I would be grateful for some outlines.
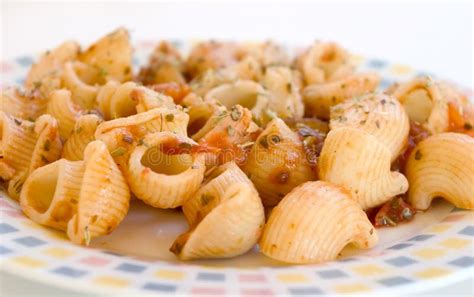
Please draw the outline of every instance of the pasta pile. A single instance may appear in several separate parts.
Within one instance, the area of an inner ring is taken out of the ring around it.
[[[111,233],[127,215],[131,199],[140,200],[152,207],[164,209],[181,208],[190,229],[177,237],[170,249],[181,260],[234,257],[246,253],[257,244],[264,255],[287,263],[317,263],[336,259],[347,244],[366,250],[377,244],[378,236],[375,227],[396,225],[413,219],[416,212],[428,209],[434,198],[441,197],[460,208],[474,209],[474,108],[465,96],[449,84],[426,77],[395,84],[384,90],[377,90],[380,78],[376,73],[356,71],[348,52],[335,43],[317,41],[292,59],[281,46],[272,42],[246,43],[204,41],[195,45],[185,59],[171,43],[161,41],[151,55],[149,63],[136,72],[132,66],[132,48],[127,30],[121,28],[109,34],[84,50],[75,42],[67,42],[46,53],[31,67],[23,87],[3,89],[0,104],[0,176],[10,196],[18,200],[24,213],[37,223],[64,231],[73,243],[88,245],[94,238]]]

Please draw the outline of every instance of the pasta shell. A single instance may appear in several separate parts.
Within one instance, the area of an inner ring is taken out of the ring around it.
[[[172,82],[175,82],[179,84],[187,82],[186,81],[182,73],[184,67],[183,62],[178,50],[170,43],[162,40],[157,47],[156,47],[151,55],[149,63],[147,66],[141,69],[138,78],[145,85],[149,85]]]
[[[20,196],[20,204],[23,211],[29,218],[39,224],[65,231],[67,228],[67,223],[77,211],[77,206],[79,199],[84,171],[84,165],[83,161],[73,162],[62,159],[37,169],[27,178]]]
[[[342,127],[351,127],[363,130],[374,136],[391,150],[391,161],[394,161],[406,147],[410,126],[408,117],[404,109],[397,99],[388,95],[377,93],[372,93],[361,97],[357,97],[346,101],[331,108],[330,119],[330,129],[336,129]]]
[[[116,80],[120,82],[131,80],[132,76],[132,47],[131,45],[128,31],[124,28],[120,28],[97,41],[84,52],[81,53],[78,58],[82,62],[98,69],[107,80]]]
[[[168,132],[162,132],[147,135],[142,144],[135,147],[131,154],[128,164],[128,181],[132,191],[137,198],[154,207],[163,208],[174,208],[180,206],[198,190],[204,176],[205,167],[203,154],[192,152],[192,148],[196,143],[188,138]]]
[[[324,181],[330,182],[344,187],[350,191],[353,197],[361,206],[364,210],[381,204],[393,197],[406,192],[408,188],[408,183],[405,177],[399,172],[390,172],[390,166],[391,154],[387,147],[373,136],[362,130],[354,128],[342,127],[329,132],[323,146],[318,162],[319,178]]]
[[[96,99],[99,88],[98,84],[103,83],[104,79],[101,75],[100,71],[96,68],[78,61],[74,62],[66,62],[61,76],[63,87],[71,91],[73,102],[77,104],[82,108],[87,110],[95,108],[96,103]]]
[[[45,53],[40,57],[39,61],[32,65],[25,81],[25,88],[28,90],[36,89],[39,83],[47,85],[45,82],[50,81],[55,77],[59,77],[59,73],[62,71],[62,67],[66,62],[75,60],[80,52],[80,47],[78,43],[69,41],[62,44],[58,47]]]
[[[345,246],[350,243],[359,248],[367,249],[373,247],[378,241],[377,233],[365,214],[359,206],[344,189],[327,182],[318,181],[316,182],[307,182],[293,189],[272,211],[259,243],[261,252],[269,257],[283,262],[303,264],[308,263],[317,263],[334,260]]]
[[[190,83],[190,86],[194,93],[199,96],[204,96],[212,89],[220,85],[234,82],[238,79],[237,72],[233,71],[226,71],[225,69],[215,70],[209,69],[193,79]]]
[[[235,76],[242,80],[248,80],[259,81],[261,78],[263,73],[261,64],[252,56],[247,56],[236,64],[223,70],[232,73],[230,76]]]
[[[268,67],[262,80],[262,84],[270,92],[270,108],[281,118],[287,118],[291,117],[300,118],[304,116],[304,107],[301,95],[300,94],[299,82],[297,73],[288,67],[278,66],[280,67]]]
[[[102,123],[102,119],[98,116],[94,114],[88,114],[80,117],[75,124],[74,131],[68,139],[66,140],[62,154],[62,157],[68,160],[75,161],[79,160],[83,160],[84,156],[84,151],[88,144],[94,140],[95,140],[95,132],[99,124]]]
[[[281,119],[277,118],[270,122],[264,131],[259,135],[248,156],[247,161],[243,168],[259,192],[265,206],[274,206],[289,192],[296,186],[306,181],[313,180],[317,178],[315,173],[312,169],[305,153],[302,142],[299,138]]]
[[[3,91],[0,100],[0,110],[16,118],[28,120],[35,120],[42,114],[46,112],[46,109],[48,100],[40,94],[38,95],[36,91],[30,92],[23,92],[16,88],[8,88]]]
[[[284,66],[290,66],[290,59],[287,52],[284,47],[270,40],[269,41],[254,43],[247,43],[243,45],[246,55],[251,57],[255,59],[259,64],[265,67],[273,66],[277,65]]]
[[[63,139],[67,139],[73,131],[75,123],[79,117],[83,114],[83,110],[77,105],[72,101],[71,92],[65,89],[60,89],[62,90],[57,90],[52,93],[47,106],[47,113],[53,116],[58,121],[60,134]]]
[[[20,199],[20,204],[25,214],[37,223],[66,231],[70,240],[78,244],[88,245],[91,239],[112,232],[125,216],[129,207],[130,193],[125,180],[114,161],[108,152],[105,143],[98,141],[93,141],[85,148],[85,161],[69,161],[62,159],[37,169],[27,178]]]
[[[251,181],[248,178],[236,164],[231,161],[223,165],[211,168],[205,177],[202,187],[189,199],[183,204],[182,210],[190,226],[194,226],[213,209],[221,202],[220,200],[223,196],[226,190],[233,184],[237,182],[247,182],[253,188]]]
[[[97,102],[100,110],[104,116],[105,119],[107,120],[130,116],[136,114],[136,106],[137,102],[132,99],[131,93],[138,85],[134,82],[129,82],[122,84],[115,81],[110,81],[102,87],[99,91],[97,95]]]
[[[196,226],[192,226],[188,232],[181,235],[177,238],[170,249],[174,253],[182,260],[188,260],[204,258],[228,258],[243,254],[252,248],[258,240],[261,234],[264,224],[264,210],[257,192],[248,182],[242,182],[238,181],[226,188],[223,194],[217,198],[220,202],[211,210],[198,222]],[[203,187],[202,191],[206,191],[206,187],[213,187],[216,185],[212,181]]]
[[[400,84],[390,91],[391,95],[397,98],[404,107],[410,119],[411,120],[420,123],[427,130],[433,134],[439,133],[447,131],[449,124],[448,99],[444,95],[440,84],[429,77],[423,76],[414,79],[405,83]]]
[[[353,97],[359,96],[371,92],[375,91],[379,84],[380,78],[376,73],[359,73],[357,74],[353,74],[337,80],[333,80],[329,82],[307,86],[303,91],[303,100],[305,104],[307,114],[323,119],[329,119],[329,113],[331,107]]]
[[[190,135],[193,140],[197,141],[201,138],[207,133],[215,127],[215,124],[217,124],[220,118],[219,116],[226,111],[226,108],[222,106],[218,106],[217,104],[201,102],[191,105],[188,110],[189,120],[189,124],[187,128],[188,135]],[[211,117],[214,120],[210,121]]]
[[[172,109],[179,108],[174,103],[174,99],[170,97],[163,94],[144,87],[135,88],[131,94],[132,99],[137,103],[136,107],[137,113],[141,113],[155,108],[164,107]]]
[[[234,83],[224,84],[210,90],[203,99],[208,102],[218,102],[229,109],[236,105],[240,105],[250,110],[255,118],[264,121],[268,116],[265,115],[265,110],[267,107],[269,99],[268,100],[269,94],[261,85],[252,81],[239,80]]]
[[[85,167],[77,211],[68,223],[67,228],[68,237],[75,243],[88,245],[92,238],[111,233],[119,224],[124,218],[128,212],[130,199],[130,192],[125,179],[109,153],[105,144],[100,141],[92,141],[86,148],[84,162]]]
[[[467,209],[474,209],[474,138],[463,134],[455,133],[441,133],[429,137],[418,144],[412,152],[407,162],[406,169],[407,178],[410,184],[408,195],[409,201],[415,208],[424,210],[428,208],[434,198],[441,197],[449,201],[457,207]]]
[[[350,63],[350,56],[348,52],[337,44],[333,42],[322,42],[318,41],[314,44],[296,59],[296,65],[303,75],[306,85],[318,84],[341,79],[353,74],[354,68]]]

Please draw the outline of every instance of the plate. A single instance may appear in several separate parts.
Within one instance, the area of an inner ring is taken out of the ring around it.
[[[474,276],[474,213],[456,208],[443,201],[435,201],[429,211],[418,214],[413,222],[393,228],[379,228],[380,242],[374,249],[363,251],[346,248],[338,261],[315,265],[286,265],[272,260],[258,253],[257,248],[240,257],[224,260],[181,262],[168,250],[175,238],[188,228],[180,211],[154,209],[136,201],[132,202],[129,214],[117,229],[110,235],[95,239],[88,248],[75,245],[69,242],[63,233],[38,225],[24,216],[16,201],[10,199],[4,191],[0,190],[0,266],[2,270],[52,285],[83,292],[100,293],[182,295],[302,295],[351,293],[378,294],[387,291],[400,293],[431,289]],[[383,60],[353,56],[354,63],[362,70],[375,70],[383,77],[381,89],[396,81],[402,81],[426,73],[401,65],[389,63]],[[2,86],[22,84],[27,71],[34,60],[35,56],[24,56],[11,61],[1,62]],[[144,41],[136,46],[134,61],[136,67],[145,62],[155,43]],[[188,44],[175,42],[178,47],[185,51]]]

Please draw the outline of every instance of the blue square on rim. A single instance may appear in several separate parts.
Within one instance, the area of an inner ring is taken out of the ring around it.
[[[465,235],[474,236],[474,226],[468,226],[466,227],[459,232],[457,233]]]
[[[29,66],[34,62],[32,57],[30,56],[23,56],[16,59],[16,62],[23,67],[27,67]]]
[[[347,277],[348,275],[344,272],[341,270],[335,269],[331,269],[333,270],[329,270],[317,271],[317,273],[321,278],[326,279],[330,279]]]
[[[401,257],[397,257],[390,259],[386,260],[385,262],[397,267],[404,267],[412,264],[417,263],[417,261],[405,256],[399,256]]]
[[[123,263],[114,269],[126,272],[136,273],[140,273],[144,271],[146,268],[145,266],[141,265],[134,264],[130,263]]]
[[[377,59],[372,59],[367,62],[367,63],[370,68],[371,68],[379,69],[385,67],[387,63],[385,61]]]
[[[460,267],[467,267],[474,266],[474,257],[464,256],[452,261],[448,262],[449,264],[454,265]]]
[[[390,277],[392,278],[387,278],[376,281],[381,284],[389,287],[394,286],[396,286],[413,282],[413,280],[403,277]]]
[[[408,241],[424,241],[428,239],[433,237],[435,235],[427,234],[420,234],[422,235],[418,235],[409,239]]]
[[[291,295],[301,296],[302,295],[314,295],[323,294],[323,291],[320,289],[316,287],[302,287],[300,288],[289,288],[289,291]]]
[[[5,234],[15,232],[19,230],[8,224],[4,223],[0,223],[0,234]]]
[[[197,278],[198,280],[213,281],[224,281],[225,279],[225,275],[221,273],[213,273],[203,272],[199,272]]]
[[[4,246],[0,246],[0,255],[2,255],[7,254],[12,252],[12,250],[5,247]]]
[[[54,273],[69,277],[73,277],[75,278],[80,277],[87,274],[87,271],[77,269],[65,266],[61,266],[63,267],[59,267],[53,270]]]
[[[389,247],[389,249],[394,250],[400,250],[405,248],[408,247],[412,246],[412,244],[404,243],[400,243],[402,244],[397,244],[391,247]]]
[[[41,240],[31,236],[27,236],[27,237],[18,238],[13,241],[15,241],[20,244],[24,246],[30,247],[34,247],[46,244],[45,242]]]
[[[177,288],[176,286],[158,283],[151,282],[147,282],[143,287],[143,289],[147,290],[165,292],[175,292]]]

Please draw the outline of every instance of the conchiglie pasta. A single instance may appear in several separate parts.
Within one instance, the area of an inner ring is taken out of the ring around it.
[[[265,113],[266,108],[268,107],[269,99],[269,94],[261,85],[255,82],[246,80],[240,80],[230,84],[223,84],[210,90],[206,95],[204,99],[208,102],[217,102],[229,109],[236,105],[240,105],[250,110],[253,116],[260,121],[263,121],[268,118]]]
[[[129,183],[132,191],[137,198],[154,207],[163,208],[174,208],[180,206],[198,190],[203,179],[205,170],[204,155],[201,153],[193,151],[193,147],[198,145],[191,139],[168,132],[161,132],[147,135],[144,139],[143,143],[136,146],[131,153],[128,164],[127,177]]]
[[[408,183],[405,177],[401,173],[390,171],[391,159],[391,153],[387,147],[373,136],[362,130],[354,128],[342,127],[329,132],[323,146],[318,162],[318,171],[320,179],[344,187],[349,190],[352,196],[360,205],[365,210],[380,205],[393,197],[406,192],[408,188]]]
[[[222,117],[218,117],[226,112],[226,108],[213,103],[205,102],[197,103],[192,105],[188,108],[189,122],[187,129],[188,136],[189,134],[193,140],[197,141],[201,138],[215,126]],[[213,117],[214,117],[214,121],[208,121]]]
[[[127,82],[123,84],[115,81],[110,81],[99,89],[97,96],[97,102],[99,109],[103,115],[106,120],[114,119],[124,117],[130,116],[136,113],[136,108],[137,102],[133,100],[131,95],[133,90],[139,86],[133,82]]]
[[[260,134],[247,157],[247,161],[243,168],[259,192],[265,206],[274,206],[289,192],[298,185],[309,180],[315,180],[317,177],[310,164],[305,153],[302,142],[299,138],[282,120],[277,118],[268,124],[265,130]]]
[[[59,133],[57,123],[55,119],[48,115],[44,115],[38,118],[35,123],[20,120],[9,116],[0,111],[1,146],[0,153],[1,157],[0,166],[0,177],[4,180],[8,181],[8,192],[10,196],[16,199],[19,197],[24,181],[30,172],[37,168],[54,161],[58,159],[61,153],[62,145],[59,137]]]
[[[309,85],[303,91],[303,99],[306,109],[306,114],[314,116],[323,119],[329,119],[329,113],[331,107],[353,97],[359,96],[374,91],[378,86],[380,79],[378,75],[374,73],[357,73],[345,77],[341,79],[319,84]]]
[[[215,70],[210,69],[201,74],[193,79],[190,83],[190,87],[195,94],[199,96],[205,96],[208,91],[222,84],[230,83],[235,82],[238,78],[236,71],[226,71],[225,69]]]
[[[84,161],[69,161],[62,159],[34,171],[26,181],[20,199],[21,207],[25,214],[37,223],[65,231],[73,243],[88,245],[92,238],[108,234],[113,231],[126,215],[129,207],[130,193],[125,180],[106,148],[105,144],[99,141],[93,141],[86,148]],[[43,194],[38,196],[38,192]]]
[[[256,243],[260,236],[265,222],[264,213],[264,209],[257,192],[249,182],[237,181],[225,188],[222,194],[218,191],[215,193],[220,195],[216,198],[217,204],[210,209],[206,209],[207,214],[199,220],[195,222],[196,225],[190,226],[190,230],[177,238],[170,249],[180,260],[189,260],[207,258],[228,258],[243,254],[252,248]],[[207,188],[218,186],[211,181],[200,190],[207,193]]]
[[[348,52],[337,44],[333,42],[322,42],[318,41],[297,58],[296,65],[303,75],[304,80],[306,85],[318,84],[342,79],[352,74],[355,68],[350,63],[350,56]]]
[[[243,171],[237,166],[235,162],[231,161],[222,165],[213,167],[206,172],[205,178],[202,186],[194,195],[183,204],[182,209],[185,216],[190,226],[194,226],[213,209],[221,202],[220,200],[223,196],[226,190],[233,184],[237,182],[247,182],[251,188],[253,185]]]
[[[281,67],[268,67],[265,72],[262,81],[263,86],[270,92],[270,99],[269,108],[282,118],[287,118],[291,117],[300,118],[304,116],[304,107],[301,95],[300,96],[299,79],[298,74],[294,71],[287,67],[279,66]]]
[[[102,75],[107,80],[115,80],[122,82],[132,79],[132,50],[128,30],[121,28],[103,37],[79,55],[78,59],[82,62],[98,69]]]
[[[244,44],[245,55],[254,58],[258,63],[264,67],[275,66],[289,66],[290,62],[290,59],[286,50],[280,45],[270,40],[269,41],[254,43],[250,43]]]
[[[66,62],[75,60],[77,58],[80,51],[80,47],[78,43],[69,41],[62,44],[58,47],[45,53],[40,57],[39,61],[33,64],[25,80],[25,89],[30,90],[37,88],[38,84],[42,84],[49,81],[50,84],[52,80],[56,80],[59,82],[59,77],[63,66]]]
[[[170,43],[165,41],[161,41],[151,55],[148,65],[140,70],[138,78],[144,85],[149,85],[172,82],[179,83],[186,83],[185,79],[182,73],[184,69],[182,58],[177,49]]]
[[[132,90],[131,97],[137,105],[136,104],[136,109],[138,113],[144,112],[155,108],[164,107],[172,109],[177,108],[181,108],[174,104],[173,98],[145,87],[139,87]]]
[[[350,242],[359,248],[367,249],[373,247],[378,241],[377,233],[365,214],[357,203],[351,199],[350,194],[342,188],[327,182],[318,181],[305,183],[293,189],[272,211],[259,243],[261,252],[268,257],[284,262],[301,264],[310,263],[317,263],[335,260],[344,247]]]
[[[74,62],[66,62],[61,76],[63,87],[71,91],[73,102],[77,104],[82,108],[88,110],[96,107],[96,99],[99,88],[99,84],[103,84],[104,80],[100,72],[97,68],[88,65],[81,62],[76,61]]]
[[[425,129],[434,134],[447,131],[449,126],[448,99],[444,95],[441,87],[439,83],[434,81],[430,77],[422,76],[398,85],[391,90],[390,91],[391,95],[397,98],[405,108],[410,120],[420,123]]]
[[[46,112],[52,116],[58,121],[60,134],[63,139],[67,139],[72,132],[73,132],[75,123],[77,120],[84,112],[80,107],[72,101],[71,91],[64,89],[60,89],[62,90],[57,90],[52,93],[48,103]]]
[[[474,209],[474,138],[469,136],[457,133],[443,133],[431,136],[419,143],[413,150],[407,162],[406,169],[407,178],[410,184],[408,195],[409,201],[415,208],[424,210],[428,208],[434,198],[441,197],[449,201],[457,207],[467,209]]]
[[[102,123],[102,119],[98,116],[94,114],[82,115],[76,122],[72,135],[65,141],[62,156],[62,157],[68,160],[74,161],[79,160],[83,160],[84,156],[84,151],[88,144],[94,140],[95,140],[95,132],[99,124]]]
[[[350,99],[342,103],[331,108],[330,118],[330,129],[336,129],[342,127],[351,127],[363,130],[374,136],[391,150],[391,161],[394,161],[405,148],[407,143],[410,126],[408,117],[404,109],[396,98],[380,93],[372,93],[367,95]]]
[[[48,101],[46,97],[42,96],[41,92],[37,89],[33,89],[33,91],[25,92],[27,91],[21,91],[16,88],[8,88],[3,91],[0,100],[0,110],[14,117],[18,118],[32,121],[37,119],[41,115],[46,112],[46,109]]]

